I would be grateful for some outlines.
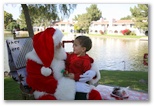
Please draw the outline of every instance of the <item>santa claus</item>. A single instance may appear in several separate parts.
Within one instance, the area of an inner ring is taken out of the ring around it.
[[[64,49],[65,48],[59,47],[61,48],[57,48],[58,45],[61,41],[63,36],[62,32],[58,29],[51,28],[47,28],[46,30],[34,35],[33,40],[33,45],[34,49],[26,55],[27,65],[26,67],[27,71],[27,76],[26,80],[29,86],[34,90],[33,95],[34,93],[34,98],[38,100],[67,100],[82,99],[97,100],[101,100],[101,97],[98,91],[95,90],[93,86],[90,86],[93,84],[97,82],[100,78],[100,74],[98,70],[93,67],[92,66],[92,70],[90,70],[83,74],[80,79],[79,82],[75,82],[74,80],[67,78],[63,76],[63,70],[65,69],[65,65],[66,53]],[[91,85],[85,83],[83,82],[88,82],[86,81],[91,81]],[[85,96],[84,97],[84,98],[81,97]]]

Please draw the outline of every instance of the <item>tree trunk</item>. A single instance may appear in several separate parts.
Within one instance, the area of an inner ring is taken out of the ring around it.
[[[26,4],[21,4],[22,7],[24,12],[26,24],[27,24],[28,34],[29,32],[29,37],[33,37],[34,34],[33,29],[31,22],[31,21],[28,8]]]

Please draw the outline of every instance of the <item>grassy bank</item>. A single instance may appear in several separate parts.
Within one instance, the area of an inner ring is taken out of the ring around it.
[[[15,82],[12,78],[8,77],[5,77],[4,80],[4,100],[21,100],[22,98],[21,92],[19,86],[19,84]]]
[[[148,72],[144,72],[128,71],[108,71],[102,70],[101,72],[100,70],[101,76],[101,78],[99,82],[97,83],[102,84],[114,86],[118,86],[125,87],[129,86],[131,89],[136,90],[147,92],[148,92],[148,83],[146,83],[140,81],[141,79],[146,81],[148,82]],[[22,96],[19,88],[19,84],[17,84],[13,79],[9,77],[5,77],[4,80],[4,100],[21,100],[22,98]]]
[[[141,36],[127,35],[123,36],[125,35],[108,35],[94,34],[88,34],[88,36],[93,36],[98,37],[102,38],[100,37],[105,38],[115,38],[128,39],[137,39],[144,38],[148,38],[148,36]],[[28,35],[28,31],[19,31],[20,36],[27,36]],[[9,31],[4,31],[4,35],[9,35],[12,33]],[[69,33],[64,33],[62,34],[66,35]],[[34,34],[38,33],[39,32],[34,32]],[[76,35],[78,35],[77,33]],[[80,34],[79,33],[79,35],[80,35]]]
[[[108,85],[115,86],[128,87],[129,85],[130,89],[141,91],[148,92],[148,72],[144,72],[132,71],[105,71],[104,70],[100,71],[101,73],[101,81],[100,79],[99,84],[103,84]]]
[[[88,34],[88,36],[92,36],[106,38],[116,38],[120,39],[118,38],[123,39],[137,39],[144,38],[148,38],[148,36],[141,36],[127,35],[108,35],[94,34]]]

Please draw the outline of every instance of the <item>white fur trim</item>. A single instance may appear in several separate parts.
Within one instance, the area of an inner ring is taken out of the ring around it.
[[[64,36],[62,32],[58,29],[54,29],[56,30],[54,34],[53,35],[54,46],[56,46],[60,43],[58,42],[61,42],[63,36]]]
[[[75,98],[75,92],[76,94],[75,87],[75,81],[71,79],[63,77],[64,78],[62,78],[58,81],[58,85],[56,91],[54,95],[58,100],[74,100]]]
[[[47,67],[47,68],[43,66],[41,69],[41,74],[47,77],[47,76],[51,75],[52,71],[51,69]]]
[[[62,47],[58,49],[55,49],[54,52],[54,57],[59,60],[66,60],[67,57],[65,49]]]
[[[36,53],[34,49],[32,51],[27,53],[26,56],[26,60],[29,59],[34,61],[38,63],[39,64],[44,64],[42,62]]]
[[[100,73],[98,69],[95,64],[96,63],[93,63],[91,69],[90,70],[96,71],[96,78],[91,80],[90,83],[91,84],[96,84],[100,79],[101,78]]]
[[[47,95],[47,93],[46,92],[34,91],[33,94],[34,94],[34,98],[37,99],[45,95]]]
[[[64,60],[58,60],[54,58],[50,67],[52,67],[53,71],[54,78],[57,80],[61,79],[63,77],[63,73],[61,71],[65,69],[65,64]]]

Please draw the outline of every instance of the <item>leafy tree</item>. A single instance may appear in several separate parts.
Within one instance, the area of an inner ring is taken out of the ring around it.
[[[81,15],[77,15],[77,17],[75,14],[75,18],[74,16],[73,21],[77,21],[79,16]]]
[[[87,16],[87,12],[86,14],[83,14],[78,17],[78,21],[77,26],[79,26],[78,30],[80,30],[84,32],[88,32],[91,21]]]
[[[7,25],[13,21],[13,17],[12,14],[8,13],[9,12],[4,11],[4,27],[6,30]]]
[[[22,11],[18,19],[17,18],[17,23],[21,24],[20,25],[20,29],[27,29],[27,26],[25,21],[25,17],[23,11]]]
[[[96,7],[98,6],[94,4],[92,5],[88,8],[86,8],[86,11],[88,11],[84,14],[80,14],[82,15],[75,16],[74,20],[77,20],[79,22],[75,25],[79,27],[74,27],[78,29],[74,29],[76,30],[81,30],[85,32],[88,32],[89,31],[89,27],[92,21],[95,21],[101,18],[102,14],[101,11]]]
[[[13,31],[11,30],[15,29],[19,30],[20,28],[19,24],[16,23],[18,22],[13,21],[9,23],[6,28],[7,29]]]
[[[133,7],[135,8],[130,8],[131,13],[135,23],[135,27],[140,29],[144,31],[148,30],[148,4],[138,4],[138,6]]]
[[[57,14],[51,13],[51,12],[46,10],[47,7],[40,5],[39,7],[35,5],[28,5],[29,12],[31,20],[33,26],[43,26],[47,27],[51,24],[51,20],[60,20],[57,18],[59,18]],[[18,20],[21,25],[22,28],[25,28],[26,26],[25,18],[23,9],[21,13],[21,14]]]
[[[129,15],[120,19],[121,20],[129,20],[133,18]]]
[[[96,4],[92,4],[89,8],[86,8],[87,12],[87,17],[92,21],[96,21],[100,19],[102,15],[101,11],[98,9]]]
[[[34,17],[38,17],[41,19],[41,17],[43,21],[44,20],[45,23],[49,21],[49,23],[52,19],[54,21],[59,18],[69,17],[70,13],[73,11],[76,6],[76,4],[32,4],[28,6],[32,6],[32,7],[34,6],[35,8],[31,8],[26,5],[28,4],[21,4],[22,6],[25,17],[26,22],[28,30],[30,36],[31,38],[34,34],[32,26],[32,24],[31,20],[32,22],[31,18],[32,20],[30,13],[34,15]],[[60,16],[57,14],[61,14],[61,16]],[[31,10],[29,13],[29,9]],[[45,20],[46,20],[48,21],[45,22]],[[38,18],[34,18],[36,19]]]

